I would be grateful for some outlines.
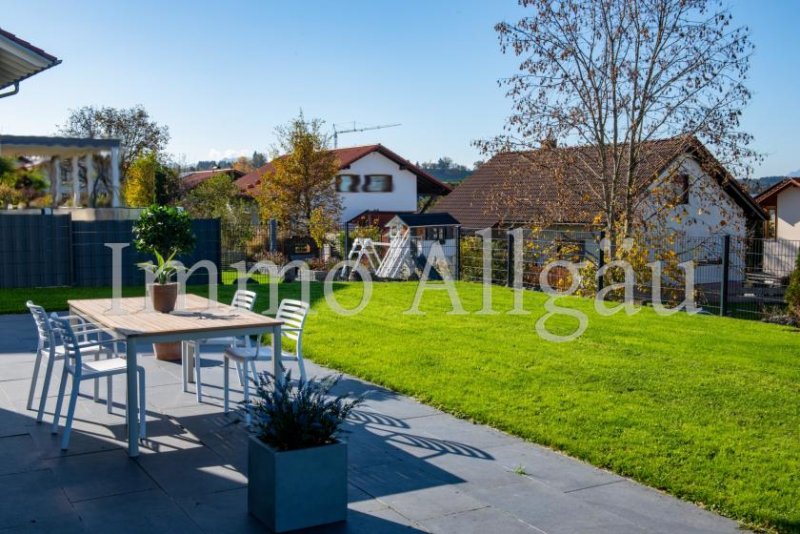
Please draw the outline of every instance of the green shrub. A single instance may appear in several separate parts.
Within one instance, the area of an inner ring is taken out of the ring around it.
[[[785,295],[785,300],[788,306],[789,312],[796,317],[795,318],[800,319],[800,255],[799,253],[795,264],[795,268],[790,277],[788,286]]]
[[[313,380],[293,382],[289,372],[281,382],[276,382],[270,373],[263,372],[258,375],[255,399],[250,406],[254,415],[251,430],[261,441],[280,451],[293,450],[324,445],[335,442],[341,426],[353,408],[362,402],[363,398],[347,401],[344,395],[332,398],[328,395],[341,376],[330,376],[318,381]]]
[[[190,251],[194,248],[195,238],[191,226],[191,219],[187,213],[174,207],[153,205],[143,211],[133,227],[134,245],[139,252],[150,253],[157,252],[165,257]]]

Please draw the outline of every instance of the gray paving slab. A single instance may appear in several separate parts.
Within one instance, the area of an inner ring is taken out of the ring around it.
[[[176,502],[202,531],[217,533],[264,533],[264,527],[252,516],[247,513],[247,488],[238,488],[194,497],[185,497],[176,499]]]
[[[32,436],[28,433],[22,433],[20,434],[0,437],[0,475],[4,475],[30,471],[42,468],[42,452],[36,447]]]
[[[491,533],[518,534],[546,534],[545,532],[525,523],[512,515],[492,507],[487,507],[435,518],[422,522],[421,526],[435,534],[484,534]]]
[[[568,491],[601,485],[622,480],[623,478],[606,470],[600,469],[547,448],[524,442],[519,442],[514,444],[493,448],[486,450],[497,462],[508,469],[522,471],[527,476],[552,486],[563,491]]]
[[[616,483],[592,487],[572,492],[569,495],[585,503],[605,510],[649,530],[680,532],[687,534],[714,533],[727,533],[742,532],[735,521],[722,518],[713,513],[655,490],[642,491],[642,486],[624,479]]]
[[[195,533],[199,530],[197,525],[183,509],[176,504],[171,496],[157,489],[83,501],[74,504],[75,509],[80,516],[87,532],[154,533]]]
[[[600,507],[589,506],[554,488],[530,479],[522,479],[514,484],[492,488],[483,488],[475,486],[465,486],[465,490],[480,500],[496,508],[512,515],[524,522],[550,534],[606,533],[613,534],[644,534],[647,530],[639,527],[625,518],[608,512]]]
[[[74,511],[64,491],[60,486],[54,473],[48,469],[38,469],[30,471],[0,476],[0,528],[20,527],[62,516],[70,516]]]
[[[46,461],[44,465],[54,473],[58,483],[71,502],[76,502],[142,491],[157,488],[156,484],[136,462],[128,461],[123,450],[119,449],[91,454],[63,457]]]
[[[245,475],[229,464],[225,463],[218,454],[206,447],[199,447],[166,452],[161,452],[141,455],[137,461],[147,474],[165,491],[170,495],[176,497],[184,497],[200,495],[242,487],[246,486],[247,480]]]

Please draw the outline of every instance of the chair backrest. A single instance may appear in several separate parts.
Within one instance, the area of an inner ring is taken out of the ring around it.
[[[32,301],[28,300],[26,305],[33,317],[37,330],[39,342],[40,349],[46,345],[53,347],[54,343],[53,334],[50,321],[44,308],[38,305],[35,305]]]
[[[301,337],[304,325],[309,309],[309,305],[302,301],[291,299],[283,299],[280,304],[275,318],[284,322],[284,336],[295,341],[299,341]]]
[[[252,311],[255,303],[256,297],[256,293],[252,291],[246,290],[237,290],[234,295],[232,301],[231,305],[236,308],[244,309]]]
[[[65,364],[69,363],[73,363],[76,370],[81,370],[82,362],[79,342],[71,326],[69,319],[58,317],[54,312],[50,317],[53,333],[59,337],[64,348],[65,354]]]

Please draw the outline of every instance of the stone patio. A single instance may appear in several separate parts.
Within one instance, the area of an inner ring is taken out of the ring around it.
[[[146,354],[139,360],[147,369],[148,437],[139,458],[129,460],[124,451],[124,377],[115,382],[115,414],[107,415],[105,403],[90,400],[91,383],[84,384],[86,395],[79,402],[69,451],[63,454],[49,424],[35,424],[35,413],[24,410],[32,370],[35,329],[29,315],[0,316],[0,531],[215,532],[260,532],[264,530],[246,512],[246,432],[236,416],[223,416],[221,405],[221,355],[206,351],[203,361],[205,404],[196,404],[194,395],[181,392],[179,364],[160,362]],[[367,401],[348,423],[350,464],[348,522],[312,532],[392,533],[398,532],[485,533],[662,533],[741,532],[736,523],[642,485],[484,426],[473,425],[379,387],[345,375],[338,387],[342,392],[367,393]],[[56,387],[52,388],[45,423],[52,421]],[[310,364],[310,376],[329,374],[328,370]]]

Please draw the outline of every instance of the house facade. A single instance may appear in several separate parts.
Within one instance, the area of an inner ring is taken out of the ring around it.
[[[591,255],[597,252],[596,233],[602,226],[602,205],[595,199],[602,186],[599,179],[600,171],[586,162],[597,161],[598,150],[592,147],[547,147],[539,150],[501,153],[491,158],[449,195],[436,204],[431,211],[451,213],[467,229],[537,226],[546,230],[557,239],[563,238],[584,240],[582,250]],[[635,177],[634,189],[645,191],[637,208],[637,222],[645,237],[659,243],[664,236],[674,239],[680,259],[696,261],[698,280],[717,282],[722,276],[722,234],[742,239],[759,229],[767,216],[729,172],[695,138],[673,138],[649,143],[642,148],[644,154]],[[732,258],[731,280],[744,279],[745,256]]]
[[[451,190],[449,186],[441,182],[422,169],[380,144],[332,149],[339,162],[339,171],[335,179],[335,186],[342,202],[343,210],[341,216],[341,222],[348,221],[366,211],[397,212],[416,212],[420,196],[433,198],[449,194]],[[235,181],[243,193],[254,197],[259,194],[262,181],[275,168],[269,163]]]
[[[789,275],[794,268],[796,258],[800,249],[800,178],[788,178],[777,183],[756,197],[758,203],[768,216],[768,220],[764,235],[764,271],[777,277],[784,277]]]

